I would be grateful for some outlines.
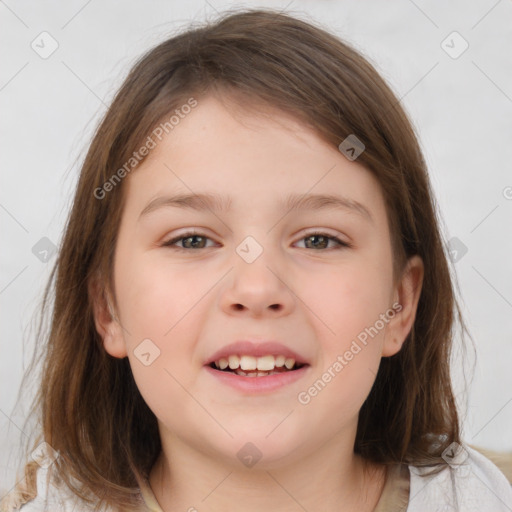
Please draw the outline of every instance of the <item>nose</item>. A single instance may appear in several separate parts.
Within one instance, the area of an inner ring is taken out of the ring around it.
[[[284,265],[279,265],[275,254],[271,256],[270,251],[264,250],[256,260],[249,263],[236,253],[234,257],[234,265],[227,285],[223,290],[221,300],[221,306],[225,313],[232,315],[244,315],[258,317],[268,316],[273,317],[291,314],[295,304],[295,297],[292,291],[292,283],[288,282],[290,278],[283,269]]]

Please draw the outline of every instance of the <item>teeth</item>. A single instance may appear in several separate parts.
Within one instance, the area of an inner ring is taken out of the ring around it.
[[[285,360],[285,364],[286,368],[290,370],[295,364],[295,359],[291,358],[289,358]]]
[[[270,356],[265,356],[257,358],[257,369],[261,371],[269,371],[274,369],[275,365],[275,360],[273,356],[269,355]]]
[[[233,355],[229,356],[229,368],[233,370],[239,367],[240,362],[240,358],[236,355]]]
[[[287,370],[291,370],[295,365],[296,362],[294,358],[286,358],[285,356],[281,355],[276,356],[270,355],[259,357],[255,357],[247,355],[237,356],[239,355],[231,355],[227,358],[222,358],[214,362],[217,369],[224,370],[229,367],[232,370],[239,370],[243,372],[255,370],[259,372],[270,372],[277,368],[281,368],[286,367]]]
[[[280,355],[275,358],[275,367],[280,367],[284,366],[286,358],[284,356]]]
[[[255,370],[257,367],[257,360],[255,357],[242,355],[240,359],[240,368],[243,370]]]
[[[246,372],[240,369],[236,369],[235,372],[237,375],[247,377],[257,377],[268,376],[276,374],[283,373],[281,372],[275,371],[273,370],[269,372],[254,371]]]

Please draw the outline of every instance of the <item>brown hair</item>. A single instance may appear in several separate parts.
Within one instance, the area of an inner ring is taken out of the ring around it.
[[[443,463],[441,453],[452,441],[459,441],[459,423],[450,379],[449,364],[455,314],[466,331],[455,295],[437,218],[437,210],[424,160],[415,133],[396,96],[368,61],[348,45],[313,23],[270,10],[246,10],[235,13],[227,12],[216,21],[192,28],[159,44],[140,59],[128,75],[97,130],[82,167],[66,229],[44,297],[42,316],[48,309],[54,291],[53,316],[44,348],[41,384],[32,409],[41,419],[41,437],[61,455],[53,464],[58,477],[81,498],[126,509],[141,505],[136,498],[138,486],[147,476],[161,448],[156,418],[138,392],[127,358],[117,359],[107,355],[95,326],[92,305],[94,294],[116,297],[111,280],[114,250],[124,201],[122,180],[101,200],[94,195],[131,156],[160,122],[193,96],[200,102],[207,93],[228,98],[246,110],[257,105],[275,107],[312,127],[326,141],[336,147],[352,133],[367,146],[357,160],[376,176],[385,198],[394,258],[394,276],[396,281],[410,256],[418,254],[424,262],[425,274],[415,322],[399,354],[383,359],[373,387],[360,412],[355,448],[365,459],[387,464],[398,461],[431,466]],[[25,500],[34,496],[34,472],[37,466],[34,462],[25,466],[26,485]]]

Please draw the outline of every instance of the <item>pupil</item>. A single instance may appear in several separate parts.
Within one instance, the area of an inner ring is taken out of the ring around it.
[[[315,239],[318,241],[318,239],[321,239],[325,242],[320,246],[324,247],[326,246],[325,241],[327,240],[325,236],[321,235],[312,235],[306,238],[308,239],[305,240],[310,240]],[[318,242],[315,242],[313,244],[314,247],[318,247]]]
[[[186,247],[186,241],[194,239],[202,239],[203,244],[204,242],[204,237],[203,237],[196,235],[192,235],[194,236],[190,236],[184,239],[183,243]],[[192,248],[197,248],[197,243],[192,243]],[[200,248],[203,248],[203,246],[202,246],[198,248]],[[200,242],[199,243],[200,245]]]

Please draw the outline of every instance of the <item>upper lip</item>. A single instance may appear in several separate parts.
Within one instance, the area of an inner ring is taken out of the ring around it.
[[[223,347],[210,356],[204,364],[208,365],[223,358],[227,360],[230,355],[247,355],[255,357],[262,357],[268,355],[282,355],[287,358],[294,358],[297,364],[308,364],[305,358],[290,348],[276,341],[263,341],[253,342],[246,340],[242,341],[237,341]]]

